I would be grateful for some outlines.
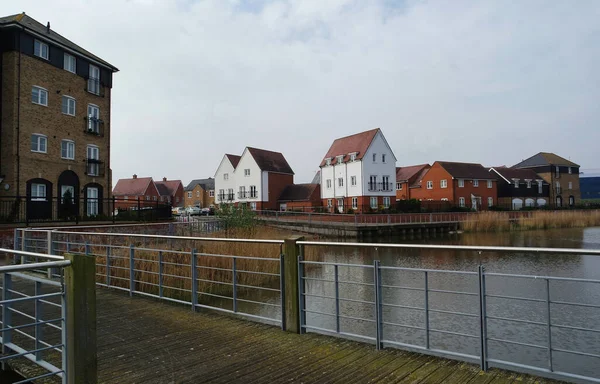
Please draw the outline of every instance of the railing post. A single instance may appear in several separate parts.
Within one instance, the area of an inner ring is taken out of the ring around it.
[[[375,304],[376,336],[376,349],[378,350],[382,349],[382,308],[381,287],[380,260],[374,260],[374,288]]]
[[[481,356],[480,367],[482,371],[487,371],[487,330],[486,299],[485,276],[484,272],[484,268],[481,264],[478,269],[479,281],[480,314],[480,342]]]
[[[299,288],[302,283],[300,280],[298,256],[300,255],[300,247],[297,242],[303,240],[304,236],[293,236],[284,240],[284,269],[283,267],[284,290],[282,293],[282,306],[285,306],[285,316],[282,320],[283,327],[288,331],[296,333],[301,333],[300,315],[300,290]]]
[[[305,331],[306,319],[305,306],[306,308],[305,297],[304,273],[303,254],[303,246],[300,246],[300,250],[299,254],[297,258],[298,268],[298,300],[299,322],[299,333],[304,335]]]
[[[191,285],[191,307],[192,311],[196,311],[196,304],[198,304],[198,283],[197,268],[196,249],[192,249],[190,254],[191,258],[191,280],[192,278]]]
[[[106,284],[108,288],[110,285],[110,262],[111,250],[111,246],[107,246],[106,253],[106,263],[105,267],[106,273]]]
[[[551,330],[552,326],[551,319],[551,311],[550,288],[550,283],[549,279],[545,279],[546,285],[546,292],[547,314],[547,325],[548,347],[548,359],[549,369],[552,373],[553,371],[552,345],[552,337]]]
[[[43,336],[42,325],[38,323],[42,321],[42,303],[40,299],[35,299],[35,324],[36,322],[34,333],[35,331],[35,349],[37,350],[43,348],[41,341]],[[35,282],[34,295],[38,297],[41,293],[41,282],[37,281]],[[35,354],[35,358],[37,361],[42,360],[42,351],[36,351]]]
[[[134,283],[134,272],[135,262],[134,258],[135,254],[135,249],[133,244],[130,245],[129,260],[129,267],[130,271],[129,278],[129,293],[130,297],[133,296],[135,286]]]
[[[66,254],[65,259],[71,261],[71,265],[65,269],[64,274],[66,301],[66,333],[67,375],[69,383],[80,383],[93,384],[97,383],[97,347],[95,271],[95,257],[75,254]]]
[[[335,296],[335,306],[336,328],[336,332],[340,334],[340,317],[339,319],[340,314],[339,301],[339,277],[338,264],[334,265],[334,274]]]
[[[428,281],[428,273],[426,270],[424,273],[424,297],[425,325],[426,346],[426,350],[430,348],[430,343],[429,320],[429,304]]]
[[[163,298],[163,255],[162,251],[159,251],[158,254],[159,271],[158,274],[159,284],[158,282],[159,288],[159,297]]]
[[[5,356],[11,352],[5,345],[12,342],[12,331],[8,328],[12,328],[12,313],[10,309],[12,303],[6,303],[2,305],[2,328],[6,329],[2,333],[2,354]],[[12,277],[10,273],[3,273],[3,278],[2,301],[11,300],[11,295],[10,291],[12,288]],[[4,359],[2,362],[2,368],[4,369],[8,368]]]
[[[85,241],[84,248],[84,252],[86,256],[89,256],[90,254],[90,246],[88,241]]]
[[[13,247],[14,250],[18,250],[19,248],[19,230],[15,228],[14,230]]]
[[[232,292],[233,304],[233,310],[235,314],[237,311],[237,272],[236,261],[236,257],[233,257],[232,262],[232,286],[233,294]]]
[[[284,320],[286,312],[285,300],[282,298],[285,298],[285,257],[282,246],[280,248],[280,259],[279,263],[280,267],[280,286],[281,306],[281,328],[284,332],[286,329],[286,324]]]

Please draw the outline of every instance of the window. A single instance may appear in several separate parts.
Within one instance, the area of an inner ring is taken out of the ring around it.
[[[426,185],[427,189],[433,189],[433,181],[427,181]]]
[[[148,195],[146,195],[146,200],[149,201],[150,200],[150,196]]]
[[[156,201],[157,201],[157,196],[153,196],[153,200]]]
[[[572,174],[572,168],[570,167],[568,167],[568,174]]]
[[[342,178],[338,178],[338,185],[339,187],[343,187],[344,183],[344,179]]]
[[[337,204],[339,212],[343,212],[344,208],[344,199],[342,198],[338,198],[337,200]]]
[[[352,197],[352,209],[357,209],[358,207],[358,198],[356,197]]]
[[[402,190],[402,183],[396,183],[396,189],[398,190]]]
[[[513,179],[514,185],[515,188],[519,188],[519,179]]]
[[[328,199],[327,201],[327,205],[330,209],[332,206],[332,199]]]
[[[49,59],[49,46],[45,43],[42,42],[38,40],[34,40],[34,55],[47,60]]]
[[[33,152],[46,153],[47,151],[47,138],[45,135],[37,134],[32,134],[31,141],[31,151]]]
[[[493,206],[493,199],[492,197],[488,197],[488,208]]]
[[[257,210],[257,203],[255,202],[251,202],[250,205],[250,209],[254,211]]]
[[[245,186],[240,186],[239,189],[239,196],[237,197],[242,198],[246,198],[246,193]]]
[[[31,183],[31,200],[34,201],[46,201],[46,185],[44,184],[37,184],[33,183],[32,185]]]
[[[46,89],[37,86],[33,86],[32,89],[32,102],[35,104],[46,106],[48,105],[48,93]]]
[[[572,182],[568,182],[568,189],[571,190],[572,190]]]
[[[88,92],[98,95],[100,94],[100,71],[98,67],[91,65],[89,67],[88,90],[87,88]]]
[[[559,194],[561,193],[561,187],[560,182],[557,181],[555,185],[556,187],[556,193]]]
[[[389,208],[390,206],[390,197],[386,196],[387,197],[383,197],[383,204],[384,208]]]
[[[234,190],[235,189],[232,188],[228,189],[228,200],[234,200]]]
[[[338,156],[337,155],[336,161],[339,165],[339,163],[343,163],[343,160],[344,156],[342,155]]]
[[[223,176],[224,181],[225,180],[228,180],[229,178],[228,172],[227,174],[226,172]]]
[[[176,199],[176,203],[178,203],[180,199],[179,197],[176,197],[175,201]]]
[[[542,194],[543,192],[543,184],[542,180],[538,180],[538,194]]]
[[[160,196],[160,201],[163,202],[164,200],[164,196]]]
[[[128,200],[128,196],[124,196],[124,200]]]
[[[189,191],[187,195],[188,195],[188,198],[192,198],[193,196],[193,192]]]
[[[376,161],[376,153],[373,153],[372,157],[373,159],[374,164]]]
[[[326,158],[325,161],[327,166],[331,165],[331,158]]]
[[[371,197],[370,200],[370,207],[373,209],[377,209],[378,205],[378,201],[377,197]]]
[[[75,143],[73,141],[69,140],[62,140],[61,143],[61,157],[64,159],[74,160]]]
[[[491,189],[493,187],[493,183],[492,180],[488,180],[487,183],[487,188]]]
[[[389,181],[389,176],[382,176],[382,190],[385,191],[390,191],[391,189],[391,187]]]
[[[352,186],[356,186],[357,184],[356,180],[356,176],[351,176],[351,184]]]
[[[197,191],[196,193],[196,197],[198,197],[199,199],[200,195],[200,191]]]
[[[75,113],[76,103],[75,99],[69,96],[62,96],[62,113],[68,115],[75,116]]]
[[[94,145],[87,145],[87,160],[88,158],[87,167],[87,174],[91,176],[99,176],[100,172],[99,155],[99,148]]]
[[[257,197],[257,193],[256,186],[250,186],[250,196],[251,198],[255,198]]]
[[[447,188],[447,181],[448,180],[444,179],[440,181],[440,188]]]
[[[458,187],[462,188],[463,186],[464,188],[464,179],[458,179]]]
[[[100,130],[100,128],[99,107],[95,105],[91,104],[88,104],[87,115],[88,120],[88,124],[87,126],[88,132],[92,133],[99,134]]]
[[[560,171],[559,166],[556,166],[555,169],[555,177],[557,177],[557,179],[560,175]]]
[[[331,179],[327,179],[326,182],[326,186],[329,190],[330,189],[332,185],[332,181]]]
[[[441,198],[441,201],[449,201],[449,199],[447,198]]]
[[[461,207],[465,207],[465,198],[463,197],[459,197],[459,206]]]
[[[250,176],[250,169],[244,169],[244,176]]]
[[[473,185],[474,187],[478,187],[479,185],[479,180],[475,179],[474,181],[473,179]]]
[[[214,197],[214,190],[209,190],[209,197]]]
[[[352,162],[356,160],[356,153],[351,153],[350,156],[350,161],[352,161]]]
[[[382,154],[382,163],[385,163],[386,161],[386,154]]]
[[[532,186],[532,181],[530,180],[526,180],[526,182],[527,188],[531,188]]]
[[[377,181],[376,183],[377,177],[376,175],[371,175],[369,181],[369,191],[375,191],[377,186]]]
[[[64,53],[64,69],[70,72],[75,73],[76,73],[76,58],[73,56],[66,53]]]

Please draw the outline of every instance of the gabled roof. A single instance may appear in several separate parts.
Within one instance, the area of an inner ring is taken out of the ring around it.
[[[317,184],[321,185],[320,184],[321,170],[317,171],[312,181],[312,184]]]
[[[421,182],[426,173],[432,168],[430,167],[425,167],[427,168],[423,168],[414,178],[414,182],[410,185],[410,188],[420,188],[421,186]]]
[[[283,173],[288,174],[294,174],[294,173],[284,156],[279,152],[277,152],[266,150],[249,147],[247,147],[248,152],[252,155],[257,164],[262,171]]]
[[[408,181],[423,170],[425,168],[430,168],[429,164],[423,164],[419,165],[400,167],[396,167],[396,181],[399,182]]]
[[[544,166],[554,165],[555,166],[568,166],[579,167],[579,165],[553,153],[543,152],[537,154],[527,159],[526,159],[515,165],[511,168],[524,168]]]
[[[4,17],[0,17],[0,25],[5,25],[7,26],[13,24],[24,28],[29,31],[42,36],[42,38],[52,41],[57,44],[72,50],[110,69],[114,72],[119,70],[114,66],[95,55],[55,32],[51,27],[49,32],[47,26],[42,24],[36,20],[27,15],[24,13]]]
[[[335,164],[337,160],[335,156],[344,155],[344,162],[349,161],[350,157],[349,154],[356,153],[356,159],[359,160],[363,158],[371,143],[380,129],[378,128],[336,139],[332,144],[327,153],[324,157],[320,165],[321,166],[325,166],[327,158],[331,158],[331,164]]]
[[[214,190],[215,186],[215,180],[216,179],[208,177],[210,178],[202,179],[197,179],[193,180],[185,187],[184,191],[189,191],[193,190],[196,186],[200,185],[204,190]]]
[[[525,180],[537,180],[541,179],[533,170],[529,169],[517,169],[502,167],[496,168],[490,168],[489,172],[494,172],[499,175],[499,177],[511,184],[513,179]]]
[[[127,196],[130,195],[144,195],[149,186],[153,183],[153,179],[150,177],[136,177],[138,178],[119,179],[113,190],[113,195]]]
[[[319,184],[295,184],[286,186],[282,192],[278,200],[281,201],[308,201],[311,197],[315,190],[320,187]]]
[[[241,156],[230,154],[226,154],[225,156],[227,157],[233,166],[234,169],[238,167],[237,166],[241,158]]]
[[[496,180],[496,177],[489,173],[488,169],[484,168],[481,164],[473,163],[450,162],[438,161],[436,162],[449,173],[453,178],[468,179],[489,179]]]
[[[180,185],[182,186],[182,184],[181,180],[170,180],[166,181],[159,181],[155,182],[156,187],[158,191],[161,196],[174,196],[176,192]]]

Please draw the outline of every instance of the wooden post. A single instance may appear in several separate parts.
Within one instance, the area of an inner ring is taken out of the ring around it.
[[[300,320],[299,284],[304,283],[299,281],[298,266],[298,257],[300,253],[300,248],[297,242],[305,239],[303,236],[293,236],[284,240],[284,277],[284,290],[285,310],[284,327],[287,331],[295,333],[301,333]]]
[[[65,269],[66,316],[67,332],[67,375],[69,383],[76,383],[97,384],[97,339],[96,316],[95,267],[95,258],[91,256],[66,254],[65,259],[70,260],[72,264]]]

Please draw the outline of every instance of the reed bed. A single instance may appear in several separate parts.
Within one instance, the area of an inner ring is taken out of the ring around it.
[[[600,211],[596,210],[580,211],[532,211],[527,216],[523,216],[511,219],[509,212],[480,212],[469,216],[468,220],[460,223],[461,229],[470,232],[494,232],[519,230],[566,228],[596,226],[600,226]]]

